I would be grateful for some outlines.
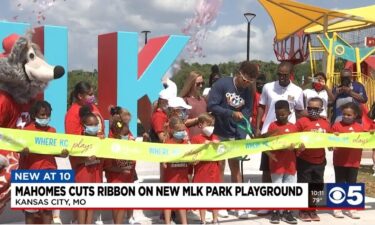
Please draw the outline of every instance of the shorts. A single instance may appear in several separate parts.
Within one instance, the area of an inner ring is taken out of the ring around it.
[[[269,158],[267,154],[263,152],[261,154],[261,161],[259,170],[262,171],[269,171]]]
[[[218,136],[221,142],[222,141],[234,141],[237,139],[233,138],[230,138],[226,137]],[[236,160],[240,161],[243,157],[241,156],[237,156],[239,157],[236,157],[228,159],[229,160]]]

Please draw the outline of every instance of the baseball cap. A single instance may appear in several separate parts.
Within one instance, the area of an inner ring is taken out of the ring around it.
[[[2,52],[2,57],[7,57],[10,53],[13,47],[13,46],[17,41],[20,37],[20,35],[14,33],[10,35],[3,39],[2,45],[4,50],[3,54]]]
[[[179,108],[190,109],[193,107],[187,104],[186,103],[183,98],[179,97],[173,97],[168,100],[168,107],[175,108]]]
[[[173,97],[173,96],[169,90],[168,89],[164,89],[160,91],[159,94],[159,98],[162,99],[167,100]]]

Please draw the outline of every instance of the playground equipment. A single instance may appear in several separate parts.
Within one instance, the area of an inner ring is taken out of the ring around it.
[[[352,69],[355,78],[365,86],[368,97],[367,107],[371,106],[375,100],[375,81],[371,71],[375,68],[375,58],[371,55],[375,52],[373,47],[364,46],[365,37],[371,37],[375,36],[375,5],[353,9],[341,10],[330,10],[293,1],[287,0],[258,0],[264,7],[271,17],[275,28],[276,34],[274,47],[277,58],[282,61],[288,60],[295,64],[301,62],[309,56],[311,68],[311,76],[316,72],[321,71],[325,72],[328,80],[328,85],[331,87],[337,85],[339,81],[338,76],[341,69],[337,63],[338,61],[345,62],[344,67]],[[300,32],[304,30],[304,35],[309,37],[307,42],[308,52],[305,52],[305,44]],[[296,37],[299,44],[296,47]]]

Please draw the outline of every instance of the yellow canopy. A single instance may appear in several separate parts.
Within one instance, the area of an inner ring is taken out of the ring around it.
[[[327,31],[331,32],[335,32],[353,30],[375,25],[375,5],[371,5],[371,6],[362,7],[358,8],[342,10],[337,10],[340,12],[351,15],[355,16],[361,19],[362,20],[338,20],[328,26]],[[320,25],[316,25],[305,30],[305,32],[309,33],[313,33],[322,32],[324,28]]]
[[[365,23],[375,23],[373,20],[368,20],[360,18],[356,15],[349,14],[344,10],[340,11],[330,10],[309,5],[293,1],[287,0],[258,0],[263,6],[267,11],[271,17],[276,31],[276,40],[282,40],[291,35],[299,31],[318,25],[322,27],[328,27],[329,24],[339,24],[336,22],[344,20],[357,21],[355,22],[362,21]]]

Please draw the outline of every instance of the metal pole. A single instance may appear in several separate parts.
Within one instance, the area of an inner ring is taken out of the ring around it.
[[[145,30],[140,33],[143,33],[145,36],[145,46],[147,44],[148,38],[148,33],[151,33],[151,31]]]
[[[252,13],[245,13],[244,16],[246,18],[247,22],[247,61],[251,60],[250,59],[250,43],[251,27],[251,22],[256,16],[256,14]]]
[[[247,31],[247,61],[249,61],[250,55],[250,21],[248,22]]]

